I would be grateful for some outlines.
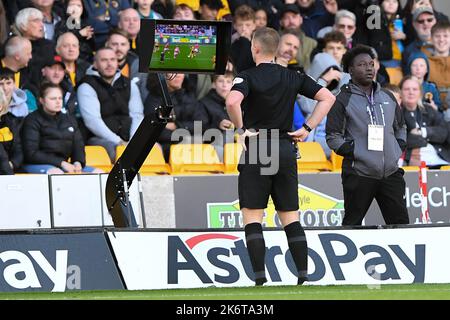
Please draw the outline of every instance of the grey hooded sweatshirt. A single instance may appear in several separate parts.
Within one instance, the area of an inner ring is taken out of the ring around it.
[[[329,146],[338,154],[344,157],[343,170],[350,167],[354,169],[356,173],[362,176],[378,179],[390,176],[398,170],[398,161],[404,148],[406,147],[406,127],[402,112],[395,99],[390,92],[380,87],[379,83],[374,83],[374,108],[376,124],[384,126],[384,144],[383,151],[374,151],[368,150],[368,126],[371,122],[367,108],[369,104],[367,96],[360,87],[351,82],[342,87],[333,106],[328,114],[326,129],[326,139]]]

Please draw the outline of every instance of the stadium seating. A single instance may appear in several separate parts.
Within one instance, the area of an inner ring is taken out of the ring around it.
[[[237,168],[242,151],[242,146],[238,143],[229,143],[224,145],[224,172],[227,174],[238,174],[238,172]]]
[[[159,146],[155,145],[151,150],[144,162],[139,171],[140,174],[150,175],[157,174],[170,174],[171,170],[170,166],[166,163],[161,149]],[[116,147],[116,162],[122,154],[125,149],[125,146],[121,145]]]
[[[450,170],[450,166],[442,166],[441,165],[440,170]]]
[[[328,161],[321,145],[317,142],[298,142],[298,146],[301,158],[297,160],[298,170],[299,172],[303,172],[311,170],[330,171],[332,168],[332,164]]]
[[[386,70],[388,74],[390,79],[390,83],[395,85],[399,85],[403,77],[403,73],[400,66],[396,68],[386,68]]]
[[[224,173],[224,164],[220,162],[217,154],[213,146],[209,144],[176,144],[171,146],[169,161],[173,174],[196,174],[219,173]]]
[[[105,148],[101,146],[85,146],[86,160],[86,165],[89,166],[101,169],[106,172],[108,172],[111,170],[112,166],[110,159],[107,152]]]

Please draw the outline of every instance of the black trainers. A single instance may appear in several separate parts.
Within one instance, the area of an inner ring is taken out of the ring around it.
[[[255,286],[261,286],[268,281],[267,280],[264,276],[264,278],[261,278],[255,279]]]
[[[298,280],[297,285],[301,285],[306,281],[308,281],[308,278],[306,277],[299,277]]]

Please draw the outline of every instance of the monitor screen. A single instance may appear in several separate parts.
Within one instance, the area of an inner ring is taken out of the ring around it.
[[[229,22],[215,21],[188,21],[166,20],[153,20],[143,19],[141,27],[141,31],[139,35],[140,71],[145,72],[151,71],[158,72],[208,73],[215,74],[222,74],[224,73],[229,51],[230,43],[231,25]]]

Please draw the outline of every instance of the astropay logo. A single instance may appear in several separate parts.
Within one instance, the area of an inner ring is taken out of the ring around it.
[[[350,238],[343,234],[335,233],[321,233],[309,243],[308,253],[309,257],[308,274],[309,282],[319,282],[325,279],[329,283],[342,284],[356,275],[361,284],[368,284],[388,280],[400,281],[406,279],[412,279],[412,283],[423,283],[425,276],[425,252],[426,246],[422,244],[413,244],[406,249],[397,244],[391,244],[384,246],[376,245],[370,242],[358,245]],[[193,236],[184,241],[178,236],[168,236],[168,284],[176,285],[194,279],[198,279],[204,284],[214,284],[235,285],[239,282],[247,282],[254,278],[250,261],[244,239],[231,233],[205,233]],[[283,284],[293,284],[297,273],[295,265],[289,250],[278,245],[266,246],[266,257],[265,261],[268,278],[274,283]],[[282,237],[281,232],[276,237]]]
[[[37,250],[30,250],[25,253],[16,250],[0,251],[0,270],[2,270],[3,281],[13,288],[21,290],[31,288],[45,288],[50,287],[52,292],[61,292],[65,291],[66,287],[70,289],[80,289],[80,267],[75,265],[68,266],[68,250],[56,250],[55,255],[56,262],[54,268],[42,252]]]

